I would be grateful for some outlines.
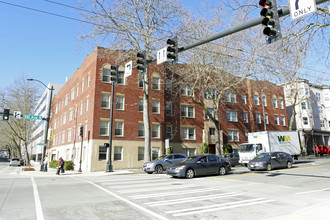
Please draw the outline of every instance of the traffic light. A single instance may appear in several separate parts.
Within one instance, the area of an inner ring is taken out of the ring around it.
[[[9,120],[10,110],[11,109],[4,109],[3,116],[3,120]]]
[[[82,137],[83,137],[83,126],[80,126],[79,131],[79,136]]]
[[[145,72],[147,63],[146,56],[146,51],[141,52],[137,53],[137,65],[138,63],[137,69],[141,71],[141,72]]]
[[[110,69],[110,81],[113,82],[117,82],[118,80],[118,65],[114,65],[116,66],[111,66]]]
[[[278,12],[277,8],[277,4],[276,0],[259,0],[259,5],[263,7],[263,8],[259,14],[265,18],[262,21],[262,23],[265,27],[262,33],[269,37],[268,38],[267,42],[270,44],[271,43],[282,38],[281,30],[280,25]]]
[[[173,61],[177,62],[178,60],[178,44],[177,37],[175,37],[171,39],[168,39],[166,43],[167,43],[168,47],[167,48],[167,58]]]

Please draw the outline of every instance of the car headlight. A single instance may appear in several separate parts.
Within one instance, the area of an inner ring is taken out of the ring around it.
[[[265,165],[265,162],[257,162],[256,165],[263,166],[264,163]]]
[[[181,166],[176,168],[176,170],[181,170],[185,168],[185,166],[183,165]]]

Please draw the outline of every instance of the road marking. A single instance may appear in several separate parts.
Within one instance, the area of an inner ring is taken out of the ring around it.
[[[164,212],[168,214],[173,214],[173,216],[181,216],[190,215],[208,212],[213,212],[215,211],[229,209],[241,207],[254,205],[258,204],[267,203],[275,201],[276,200],[270,200],[263,198],[259,198],[255,199],[245,200],[234,202],[226,203],[222,204],[218,204],[200,207],[197,207],[185,209],[170,211]]]
[[[73,177],[71,177],[82,181],[84,181],[94,186],[111,195],[122,201],[127,203],[153,216],[157,219],[166,220],[170,220],[165,217],[158,214],[139,205],[128,200],[106,189],[90,181],[77,178]]]
[[[188,184],[184,185],[174,185],[162,187],[151,187],[140,189],[142,188],[138,189],[124,190],[119,191],[119,193],[130,193],[143,192],[147,192],[161,190],[174,190],[183,188],[196,187],[197,187],[197,185],[191,184]]]
[[[203,192],[216,191],[221,189],[207,188],[206,188],[204,189],[186,190],[182,191],[170,192],[163,193],[159,193],[144,195],[130,196],[130,198],[135,199],[142,199],[158,197],[163,196],[181,195],[186,194],[196,193],[201,192]]]
[[[36,209],[37,220],[44,220],[44,217],[41,204],[38,191],[37,186],[33,177],[31,177],[32,184],[33,188],[34,197]]]
[[[226,193],[218,194],[203,196],[194,197],[179,199],[169,200],[165,200],[154,202],[144,203],[144,204],[152,207],[159,206],[177,204],[182,203],[199,201],[215,199],[230,197],[239,196],[244,194],[234,193],[236,192],[232,192],[230,193]]]
[[[121,180],[123,181],[111,182],[103,182],[100,184],[105,185],[116,185],[124,183],[122,182],[125,181],[125,184],[128,185],[128,184],[133,185],[141,183],[151,183],[164,182],[165,180],[163,179],[161,180],[142,180],[130,181]]]
[[[157,186],[166,185],[170,186],[173,185],[178,184],[179,186],[179,183],[172,183],[168,182],[164,183],[164,181],[163,181],[159,183],[157,182],[158,183],[144,184],[134,184],[133,186],[134,188],[141,187]],[[117,189],[128,188],[132,188],[132,184],[126,184],[128,185],[123,185],[117,186],[119,185],[113,186],[108,186],[112,189]]]
[[[302,192],[296,193],[297,195],[304,194],[312,193],[317,192],[326,191],[330,190],[330,188],[324,188],[326,189],[315,190]]]

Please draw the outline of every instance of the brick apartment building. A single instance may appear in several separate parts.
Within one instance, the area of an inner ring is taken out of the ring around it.
[[[86,57],[80,68],[71,76],[53,100],[51,114],[50,127],[53,131],[53,138],[47,146],[47,153],[51,159],[62,157],[66,160],[72,160],[75,165],[75,169],[79,169],[80,153],[82,148],[82,171],[101,171],[106,169],[107,157],[107,150],[104,146],[109,140],[110,99],[111,95],[110,73],[109,68],[116,63],[112,58],[104,55],[105,49],[99,47]],[[151,65],[149,70],[150,94],[150,114],[152,155],[153,159],[165,153],[165,139],[169,139],[174,152],[189,154],[199,154],[203,142],[208,143],[210,152],[214,152],[216,138],[215,127],[209,120],[202,107],[193,104],[187,96],[188,92],[184,84],[179,88],[175,88],[167,84],[162,73],[156,65]],[[264,130],[263,112],[266,116],[266,130],[287,130],[287,119],[285,107],[283,88],[269,83],[246,80],[238,90],[228,92],[223,96],[224,101],[221,107],[220,121],[222,133],[221,138],[221,145],[229,143],[235,146],[246,141],[246,132]],[[144,162],[143,94],[140,74],[137,70],[133,70],[133,74],[125,79],[121,76],[114,92],[115,100],[113,118],[113,141],[112,160],[114,169],[129,168],[141,168]],[[83,128],[83,140],[79,136],[79,128],[82,124]],[[175,97],[170,94],[176,90],[181,94]]]

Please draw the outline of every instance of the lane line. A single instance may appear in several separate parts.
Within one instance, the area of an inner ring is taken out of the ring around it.
[[[153,216],[157,219],[164,220],[169,220],[169,219],[154,212],[141,206],[126,199],[104,188],[98,185],[93,182],[86,180],[81,179],[73,177],[72,178],[79,180],[84,181],[94,186],[118,199],[135,207],[146,213],[147,213]]]
[[[150,207],[160,206],[167,205],[179,204],[181,203],[192,202],[208,200],[224,198],[239,196],[244,195],[242,194],[237,193],[233,194],[230,194],[226,195],[220,194],[197,197],[194,197],[182,199],[174,200],[169,200],[161,201],[157,203],[156,202],[153,204],[149,204]],[[146,202],[145,204],[147,204]]]
[[[262,199],[256,199],[248,200],[237,202],[239,204],[233,204],[236,202],[233,202],[232,205],[227,205],[224,207],[223,208],[223,204],[219,204],[218,207],[217,207],[206,209],[205,208],[200,210],[183,213],[175,214],[172,215],[176,217],[179,216],[181,216],[197,214],[208,212],[212,212],[222,210],[235,208],[254,205],[265,203],[273,202],[276,200],[264,200],[264,198],[260,198]],[[248,204],[245,203],[248,202]],[[228,202],[227,204],[229,204]],[[261,200],[263,201],[260,201]],[[220,206],[222,207],[219,207]],[[180,211],[181,213],[181,210]]]
[[[330,188],[324,188],[326,189],[315,190],[302,192],[296,193],[297,195],[304,194],[312,193],[317,192],[325,191],[330,190]]]
[[[36,209],[37,220],[44,220],[44,217],[41,204],[38,191],[37,186],[33,177],[31,177],[31,180],[33,188],[34,197]]]

